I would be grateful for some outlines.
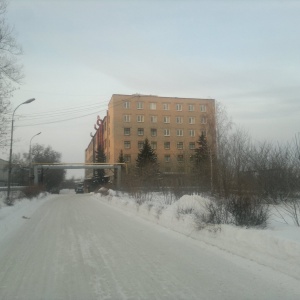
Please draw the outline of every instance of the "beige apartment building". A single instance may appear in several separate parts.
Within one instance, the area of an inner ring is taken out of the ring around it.
[[[197,141],[202,133],[206,135],[208,142],[212,147],[215,143],[215,99],[164,97],[136,94],[132,95],[125,95],[113,94],[108,105],[107,115],[101,120],[97,122],[99,126],[91,142],[86,150],[86,162],[92,162],[93,150],[98,148],[94,145],[99,143],[102,145],[106,155],[107,163],[117,163],[121,149],[129,168],[135,166],[136,161],[139,151],[143,146],[146,137],[157,154],[161,173],[188,172],[191,166],[196,147],[198,147]]]

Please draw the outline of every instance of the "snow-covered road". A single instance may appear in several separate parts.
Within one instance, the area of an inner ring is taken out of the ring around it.
[[[173,299],[300,299],[300,284],[297,280],[251,261],[236,256],[133,216],[129,216],[89,195],[66,194],[51,198],[30,215],[25,216],[19,229],[4,237],[1,242],[0,253],[0,300],[19,299],[47,299],[51,300],[62,299]]]

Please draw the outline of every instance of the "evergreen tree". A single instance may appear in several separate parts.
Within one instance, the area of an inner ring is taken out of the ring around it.
[[[123,154],[123,150],[120,150],[119,158],[118,159],[118,163],[125,163],[125,160]]]
[[[121,165],[121,170],[124,172],[126,168],[124,164],[125,162],[124,156],[123,154],[123,150],[120,150],[119,158],[118,159],[118,163],[122,163],[124,165]]]
[[[195,150],[195,162],[197,166],[198,166],[208,161],[209,159],[209,149],[208,145],[207,140],[204,134],[202,133],[197,142],[199,146]]]
[[[155,152],[152,148],[150,144],[148,139],[146,138],[144,142],[143,148],[139,151],[136,161],[137,174],[139,177],[144,183],[153,184],[153,181],[157,179],[158,172],[159,170],[158,169],[157,156]]]
[[[210,181],[210,150],[205,135],[202,133],[197,142],[198,146],[195,150],[194,163],[195,161],[194,169],[194,173],[197,177],[195,179],[195,183],[199,184],[200,189],[206,189],[209,187]]]
[[[106,158],[103,147],[100,144],[97,149],[95,157],[96,163],[104,163],[106,162]],[[96,181],[96,183],[100,183],[104,182],[105,170],[103,169],[96,169],[95,172],[94,177],[94,181]]]

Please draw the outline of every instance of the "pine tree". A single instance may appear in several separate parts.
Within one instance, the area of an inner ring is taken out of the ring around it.
[[[195,150],[195,156],[194,174],[196,175],[195,182],[200,185],[198,186],[202,189],[206,189],[209,187],[210,179],[210,150],[205,135],[202,133],[197,142],[198,146]]]
[[[119,158],[118,159],[118,163],[125,163],[125,160],[123,154],[123,150],[120,150]]]
[[[146,138],[144,142],[143,148],[139,150],[138,156],[136,160],[137,175],[138,175],[140,179],[146,183],[150,184],[154,183],[152,182],[157,179],[158,171],[157,155],[151,146],[148,139]]]
[[[124,165],[121,165],[121,170],[123,174],[125,172],[126,168],[124,164],[125,162],[124,156],[123,154],[123,150],[120,150],[119,158],[118,159],[118,163],[122,163]],[[123,178],[124,174],[122,176]]]
[[[208,145],[207,140],[204,134],[202,133],[197,142],[199,146],[195,150],[195,162],[197,166],[198,166],[204,163],[209,160],[209,149]]]
[[[96,163],[104,163],[106,162],[106,158],[103,147],[102,146],[98,146],[98,148],[96,152],[96,158],[95,156]],[[103,169],[96,169],[95,171],[94,180],[95,180],[99,183],[104,182],[105,170]]]

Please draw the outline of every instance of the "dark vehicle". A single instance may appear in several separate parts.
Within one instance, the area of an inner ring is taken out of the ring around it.
[[[75,189],[76,194],[80,193],[84,193],[84,186],[82,185],[78,185]]]
[[[52,188],[48,191],[52,194],[59,194],[60,193],[60,189],[58,187],[54,187]]]

